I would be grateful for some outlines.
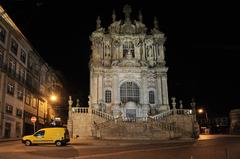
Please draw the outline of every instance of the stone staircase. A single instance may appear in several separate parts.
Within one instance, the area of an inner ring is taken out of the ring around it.
[[[120,118],[115,118],[111,115],[107,113],[93,109],[84,107],[74,107],[72,110],[72,125],[68,123],[70,132],[71,132],[73,137],[79,136],[83,138],[90,137],[95,137],[105,139],[137,139],[166,140],[174,138],[189,137],[190,139],[192,132],[192,119],[191,112],[186,109],[175,109],[166,111],[156,115],[145,118],[126,118],[118,117]]]
[[[154,116],[149,116],[148,118],[132,120],[125,118],[116,118],[106,113],[99,111],[93,110],[93,115],[94,115],[102,118],[106,120],[101,122],[93,121],[94,125],[94,131],[93,136],[104,139],[160,139],[160,140],[185,137],[191,137],[192,132],[180,127],[177,120],[173,120],[175,113],[179,116],[179,115],[183,116],[183,115],[187,114],[188,110],[171,110],[158,114]]]

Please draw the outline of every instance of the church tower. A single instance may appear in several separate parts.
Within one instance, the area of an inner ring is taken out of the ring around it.
[[[92,49],[91,58],[89,63],[90,75],[90,86],[89,107],[112,115],[116,117],[120,115],[125,118],[142,118],[169,110],[167,76],[167,72],[168,68],[165,66],[164,43],[166,39],[163,32],[159,31],[158,22],[156,18],[154,18],[154,28],[149,31],[143,22],[143,17],[140,11],[139,13],[138,20],[131,20],[131,7],[127,5],[122,9],[125,16],[125,20],[119,20],[118,21],[114,10],[112,16],[112,24],[106,29],[101,26],[101,20],[98,16],[96,23],[96,29],[92,34],[90,38],[92,43],[91,48]]]

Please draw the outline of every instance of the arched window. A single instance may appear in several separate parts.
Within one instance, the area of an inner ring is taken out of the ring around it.
[[[128,101],[132,101],[138,103],[139,103],[139,88],[136,83],[132,82],[127,82],[123,83],[120,87],[120,98],[122,103],[127,103]]]
[[[149,103],[151,104],[155,104],[155,100],[154,91],[149,91]]]
[[[111,103],[111,91],[110,90],[106,90],[105,93],[105,102],[107,103]]]

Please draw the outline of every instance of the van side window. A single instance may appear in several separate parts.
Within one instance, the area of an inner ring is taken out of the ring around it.
[[[44,136],[45,132],[45,130],[41,130],[43,131],[40,131],[34,134],[34,136],[40,137],[38,136]]]

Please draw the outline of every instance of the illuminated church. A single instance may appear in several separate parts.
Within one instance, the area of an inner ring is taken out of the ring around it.
[[[112,22],[106,31],[101,25],[101,20],[98,16],[96,23],[96,29],[90,37],[92,43],[91,47],[92,51],[89,63],[90,75],[90,91],[88,107],[80,107],[78,99],[75,105],[70,96],[69,101],[68,129],[73,139],[80,138],[119,139],[167,139],[196,136],[198,126],[196,122],[194,103],[192,105],[193,109],[184,109],[181,103],[178,110],[175,98],[172,98],[171,110],[168,99],[167,69],[164,55],[164,43],[166,39],[163,33],[159,31],[157,18],[154,19],[154,27],[149,31],[143,22],[143,17],[140,11],[137,20],[132,20],[130,16],[131,11],[131,7],[127,5],[122,9],[125,15],[125,20],[118,20],[114,11],[112,15]]]
[[[130,118],[147,117],[148,113],[156,114],[169,109],[167,81],[167,72],[168,68],[165,66],[164,51],[165,50],[164,46],[165,38],[163,33],[159,31],[157,18],[154,19],[154,28],[152,29],[150,34],[147,34],[147,29],[143,22],[143,18],[141,12],[139,12],[138,20],[131,20],[130,14],[131,10],[130,6],[126,5],[123,10],[125,16],[125,20],[117,20],[115,13],[112,14],[112,24],[109,26],[107,31],[101,27],[101,21],[98,16],[96,30],[91,34],[92,52],[90,64],[90,95],[91,101],[90,105],[94,108],[110,114],[116,117],[120,114],[124,117]]]

